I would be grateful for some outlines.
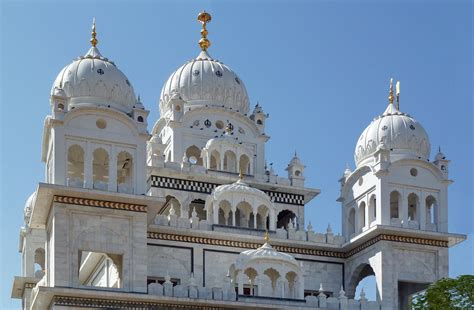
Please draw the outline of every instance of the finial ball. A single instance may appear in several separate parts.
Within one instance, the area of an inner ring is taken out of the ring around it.
[[[201,23],[207,23],[211,21],[212,19],[211,15],[205,11],[201,11],[203,12],[200,12],[197,18]]]

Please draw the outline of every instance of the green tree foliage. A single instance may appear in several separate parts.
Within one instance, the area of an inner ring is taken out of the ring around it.
[[[415,295],[412,304],[412,310],[452,310],[465,309],[474,310],[474,275],[462,275],[455,279],[443,278],[429,286],[425,291]]]

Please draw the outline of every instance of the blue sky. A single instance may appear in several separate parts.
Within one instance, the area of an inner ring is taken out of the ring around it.
[[[9,299],[13,275],[20,275],[20,256],[18,252],[18,233],[23,221],[23,204],[44,176],[44,167],[40,160],[43,118],[49,113],[49,92],[54,79],[63,67],[88,50],[91,19],[96,16],[99,46],[103,55],[115,61],[119,68],[125,72],[150,113],[150,127],[158,118],[158,100],[162,85],[171,73],[184,62],[198,55],[199,25],[195,18],[202,8],[212,13],[213,19],[208,27],[211,43],[210,54],[233,68],[245,83],[253,105],[258,101],[270,115],[266,131],[272,138],[267,144],[267,159],[281,176],[295,149],[306,165],[306,185],[322,189],[322,193],[306,207],[306,217],[317,231],[323,231],[330,222],[335,232],[340,232],[340,205],[336,202],[339,192],[338,180],[347,164],[354,168],[353,153],[358,136],[375,116],[383,112],[387,103],[388,82],[390,77],[401,80],[401,110],[410,114],[423,124],[431,139],[433,155],[439,144],[450,161],[450,177],[454,180],[449,193],[449,224],[451,232],[470,234],[469,240],[450,250],[450,276],[473,272],[473,159],[472,3],[467,1],[276,1],[87,1],[2,1],[1,6],[1,101],[0,258],[0,309],[18,308],[20,303]]]

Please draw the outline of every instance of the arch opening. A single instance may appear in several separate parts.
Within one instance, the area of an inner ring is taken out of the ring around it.
[[[211,152],[210,162],[210,166],[209,169],[219,170],[220,168],[220,155],[218,151],[215,150]]]
[[[291,220],[293,222],[296,218],[296,217],[295,213],[289,210],[286,209],[279,212],[277,218],[277,228],[281,228],[288,229],[288,225]]]
[[[133,157],[127,151],[123,151],[118,154],[117,159],[117,191],[123,193],[133,193],[134,190],[133,185]]]
[[[201,151],[196,145],[192,145],[186,149],[186,156],[190,164],[202,166],[203,165],[203,161],[201,157]]]
[[[361,290],[363,289],[366,295],[366,298],[370,300],[380,300],[379,296],[376,282],[375,273],[371,266],[367,263],[359,265],[352,274],[347,289],[348,297],[353,298],[360,295]]]
[[[419,200],[418,196],[414,193],[410,193],[408,196],[408,221],[415,222],[417,222],[413,224],[415,224],[419,222]]]
[[[398,191],[392,191],[390,194],[390,216],[391,220],[399,221],[400,217],[400,195]]]
[[[436,199],[431,195],[429,195],[425,200],[426,214],[426,219],[427,229],[430,230],[436,230],[436,226],[438,221],[438,207]]]
[[[251,174],[250,165],[250,160],[248,156],[244,154],[240,156],[239,164],[240,170],[241,170],[243,174]]]
[[[66,183],[68,186],[79,187],[84,187],[84,151],[82,147],[76,144],[73,145],[68,148],[67,167],[67,178]]]
[[[109,174],[109,154],[104,148],[99,148],[93,151],[93,188],[101,190],[108,190]]]
[[[234,153],[231,151],[226,151],[224,154],[224,165],[223,170],[229,172],[236,172],[236,164],[237,162],[235,153]]]

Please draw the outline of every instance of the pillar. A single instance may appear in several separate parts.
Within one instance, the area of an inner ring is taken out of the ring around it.
[[[408,197],[406,193],[406,190],[403,190],[400,196],[401,202],[401,208],[399,216],[402,220],[403,221],[402,226],[402,227],[407,228],[408,226]]]
[[[87,188],[93,188],[93,170],[92,166],[93,158],[93,150],[89,142],[88,143],[87,141],[85,150],[84,171],[84,187]]]
[[[421,192],[419,196],[420,198],[419,197],[420,200],[418,206],[418,211],[420,212],[418,216],[419,220],[419,226],[420,230],[424,230],[426,229],[427,215],[427,211],[426,200],[425,196],[426,196],[425,192]]]
[[[110,191],[114,192],[118,191],[117,182],[117,175],[118,169],[116,151],[115,146],[112,146],[109,158],[109,174],[108,187],[108,191]]]

